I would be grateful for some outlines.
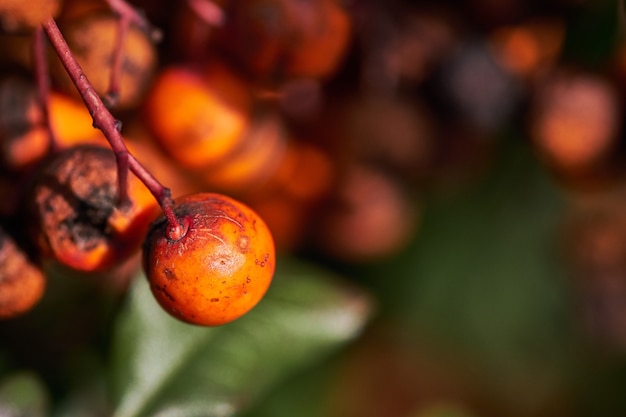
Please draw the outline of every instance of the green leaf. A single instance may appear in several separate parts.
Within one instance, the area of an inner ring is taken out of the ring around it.
[[[131,291],[129,304],[120,317],[114,337],[113,356],[113,382],[115,405],[115,417],[165,416],[188,417],[229,416],[247,406],[284,377],[330,353],[331,349],[355,337],[366,321],[370,310],[369,299],[363,292],[341,285],[338,280],[322,270],[281,258],[274,281],[267,295],[252,312],[235,322],[219,327],[207,328],[188,325],[170,317],[155,302],[144,278],[138,279]]]
[[[49,400],[47,390],[35,374],[28,372],[18,372],[7,377],[0,381],[0,416],[7,417],[19,416],[42,417],[47,415],[48,405]]]

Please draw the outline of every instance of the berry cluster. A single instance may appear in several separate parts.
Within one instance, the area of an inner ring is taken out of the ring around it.
[[[121,135],[122,123],[112,113],[124,115],[142,131],[140,117],[156,66],[155,32],[145,18],[127,3],[113,0],[105,2],[39,2],[46,6],[38,9],[20,2],[0,2],[0,14],[8,47],[0,88],[2,151],[2,185],[6,192],[2,207],[2,241],[0,255],[0,319],[13,318],[30,310],[44,294],[47,273],[56,270],[124,284],[142,262],[137,255],[143,244],[143,267],[157,300],[169,313],[192,324],[221,325],[242,316],[259,302],[271,283],[276,261],[273,237],[261,217],[243,203],[222,194],[200,192],[205,187],[195,186],[174,167],[176,152],[169,152],[197,139],[191,128],[208,124],[232,124],[227,114],[205,114],[187,124],[188,130],[169,137],[172,147],[159,150],[153,142],[128,143]],[[184,184],[176,189],[177,198],[174,202],[171,191],[151,171],[169,180],[163,166],[172,168],[175,184]],[[169,98],[169,109],[181,109],[177,115],[185,117],[191,109],[177,104],[177,94]],[[25,61],[19,46],[29,45],[32,55]],[[201,146],[221,149],[220,141],[211,139]],[[223,103],[215,102],[219,111],[227,109]],[[237,138],[227,135],[227,142]]]
[[[170,303],[178,290],[171,276],[195,278],[200,264],[187,264],[196,246],[176,233],[191,233],[199,241],[237,247],[244,239],[259,240],[242,253],[246,267],[236,274],[239,284],[226,280],[229,289],[246,287],[250,272],[268,254],[271,259],[261,281],[268,285],[275,260],[265,234],[253,226],[266,224],[279,251],[311,250],[341,262],[363,262],[393,254],[406,245],[419,225],[421,193],[457,187],[485,173],[497,146],[497,136],[516,114],[524,114],[523,126],[539,158],[563,186],[576,191],[615,189],[623,156],[619,145],[620,85],[616,80],[623,71],[623,46],[615,46],[604,72],[562,63],[565,40],[565,15],[573,6],[566,2],[515,8],[512,1],[487,13],[481,2],[343,2],[336,0],[188,0],[177,2],[138,0],[39,0],[31,2],[0,0],[0,178],[2,227],[35,268],[60,268],[100,277],[129,275],[141,262],[138,252],[144,244],[143,262],[158,300],[182,320],[212,322],[206,315],[224,301],[228,290],[194,286],[203,297],[203,312],[184,311]],[[161,266],[160,257],[172,260],[175,247],[184,246],[190,257],[176,261],[189,270]],[[189,216],[187,204],[214,218],[185,224],[179,217]],[[69,62],[59,39],[63,39],[76,62]],[[245,206],[227,197],[218,202],[215,192],[233,196]],[[251,308],[262,294],[255,289],[249,303]],[[205,195],[205,205],[185,195]],[[212,256],[222,250],[203,243]],[[197,237],[193,228],[203,229],[207,236]],[[161,208],[164,216],[150,226]],[[108,281],[126,283],[125,277]],[[242,311],[232,306],[233,317]]]

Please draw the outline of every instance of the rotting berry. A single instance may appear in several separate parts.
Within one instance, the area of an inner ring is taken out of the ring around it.
[[[171,225],[163,215],[151,225],[143,247],[143,264],[152,291],[159,304],[169,313],[180,320],[197,325],[214,326],[225,324],[239,318],[253,308],[261,299],[271,283],[275,268],[276,256],[272,235],[263,220],[251,209],[242,203],[221,194],[199,193],[182,197],[173,208],[181,227],[173,236]]]
[[[31,198],[33,221],[34,241],[46,259],[55,259],[59,264],[78,271],[91,272],[106,270],[123,261],[139,250],[143,236],[150,222],[156,216],[156,203],[144,185],[134,176],[129,177],[127,201],[119,202],[116,157],[110,149],[94,145],[81,145],[69,149],[56,156],[42,171],[34,185]]]

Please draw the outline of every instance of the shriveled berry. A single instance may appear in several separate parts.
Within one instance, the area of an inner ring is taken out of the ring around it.
[[[136,176],[128,176],[127,202],[119,203],[116,157],[110,149],[94,145],[82,145],[68,149],[57,155],[43,169],[34,185],[30,198],[31,230],[34,241],[46,261],[51,260],[61,265],[77,271],[88,272],[105,271],[124,261],[138,251],[149,224],[155,216],[156,204],[150,193]]]
[[[210,326],[222,325],[240,317],[253,308],[262,299],[270,284],[274,273],[276,259],[273,238],[264,221],[251,209],[242,203],[223,195],[211,193],[200,193],[186,196],[180,199],[173,210],[182,228],[173,228],[163,216],[152,224],[145,241],[143,251],[144,268],[155,298],[166,311],[180,320],[194,324]]]

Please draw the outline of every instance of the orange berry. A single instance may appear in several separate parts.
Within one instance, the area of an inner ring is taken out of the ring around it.
[[[254,307],[262,298],[270,285],[275,268],[276,258],[272,235],[263,220],[249,207],[231,198],[219,194],[199,193],[181,198],[173,209],[183,229],[182,236],[174,234],[164,215],[152,224],[145,241],[143,251],[145,271],[155,298],[166,311],[180,320],[194,324],[210,326],[222,325],[240,317]]]
[[[337,67],[347,48],[351,35],[351,22],[346,12],[336,0],[319,0],[303,2],[288,0],[245,0],[232,3],[231,8],[227,10],[229,18],[223,28],[216,35],[218,46],[250,72],[259,78],[306,77],[319,78],[329,76]]]
[[[12,171],[21,171],[34,166],[45,158],[51,149],[50,132],[46,123],[34,82],[19,75],[5,75],[0,81],[0,161],[4,167]],[[95,143],[104,145],[108,144],[101,131],[93,127],[93,119],[84,104],[76,99],[52,91],[48,97],[48,109],[50,117],[50,128],[54,133],[54,146],[57,150],[66,149],[81,143]]]
[[[147,124],[165,151],[175,160],[183,166],[191,170],[206,169],[230,153],[238,144],[248,125],[248,115],[251,104],[251,95],[246,84],[226,68],[218,64],[209,66],[204,75],[184,67],[171,67],[163,70],[156,80],[146,101],[145,111]]]
[[[14,241],[4,230],[0,229],[0,319],[6,319],[15,317],[29,311],[40,299],[44,292],[46,282],[45,277],[40,268],[30,261],[25,253],[18,247]]]
[[[53,132],[56,141],[55,146],[59,149],[66,149],[82,143],[92,143],[96,144],[107,145],[108,143],[100,130],[93,127],[93,120],[88,110],[82,102],[71,97],[55,92],[51,92],[49,96],[48,107],[50,118],[50,126]]]
[[[336,175],[332,160],[328,154],[318,147],[302,141],[292,141],[287,148],[283,159],[271,183],[280,189],[291,198],[298,201],[307,202],[318,200],[330,192]]]
[[[286,147],[285,127],[279,115],[275,113],[266,113],[258,116],[251,121],[248,131],[243,135],[240,146],[231,155],[202,174],[202,180],[206,185],[222,190],[232,192],[244,192],[249,193],[265,183],[275,172],[278,164],[282,158]]]
[[[606,164],[617,146],[621,124],[621,104],[614,87],[611,82],[600,75],[564,69],[558,69],[548,76],[538,85],[532,105],[530,121],[530,132],[535,145],[541,156],[553,169],[565,174],[583,173]]]
[[[50,137],[48,129],[41,127],[32,127],[18,136],[12,138],[3,144],[2,155],[2,162],[4,167],[14,171],[27,171],[29,167],[32,167],[46,156],[50,148]]]
[[[103,95],[107,94],[111,85],[111,73],[113,69],[113,58],[117,45],[117,38],[119,34],[119,19],[113,12],[105,13],[91,11],[61,22],[63,33],[71,50],[98,94]],[[122,48],[122,61],[119,76],[119,99],[114,106],[118,109],[132,109],[139,105],[148,89],[157,65],[157,52],[148,34],[132,25],[126,32]],[[51,61],[51,72],[58,88],[68,94],[77,95],[77,90],[59,60],[55,57]]]
[[[539,19],[512,26],[507,26],[497,29],[489,39],[494,48],[495,55],[501,64],[512,72],[523,77],[531,77],[537,75],[540,71],[551,67],[561,51],[565,37],[565,25],[563,21],[555,19]]]
[[[331,256],[346,262],[367,262],[386,258],[397,253],[407,245],[417,229],[419,217],[419,212],[416,204],[393,179],[382,172],[365,165],[353,165],[347,167],[346,176],[340,184],[333,199],[323,213],[313,233],[317,233],[319,247]]]
[[[262,78],[272,76],[275,71],[278,62],[284,49],[290,26],[289,17],[283,0],[247,0],[234,2],[228,5],[227,13],[229,17],[223,27],[217,29],[216,38],[218,46],[230,57],[252,74]]]
[[[290,48],[286,54],[284,73],[292,77],[304,77],[321,78],[329,76],[337,69],[347,49],[351,35],[351,22],[346,12],[337,0],[320,0],[313,2],[293,2],[293,13],[298,15],[299,30],[295,31],[295,47]]]
[[[32,30],[40,26],[46,19],[59,13],[61,6],[61,0],[33,0],[28,2],[21,0],[0,0],[0,24],[5,31],[11,32]]]

